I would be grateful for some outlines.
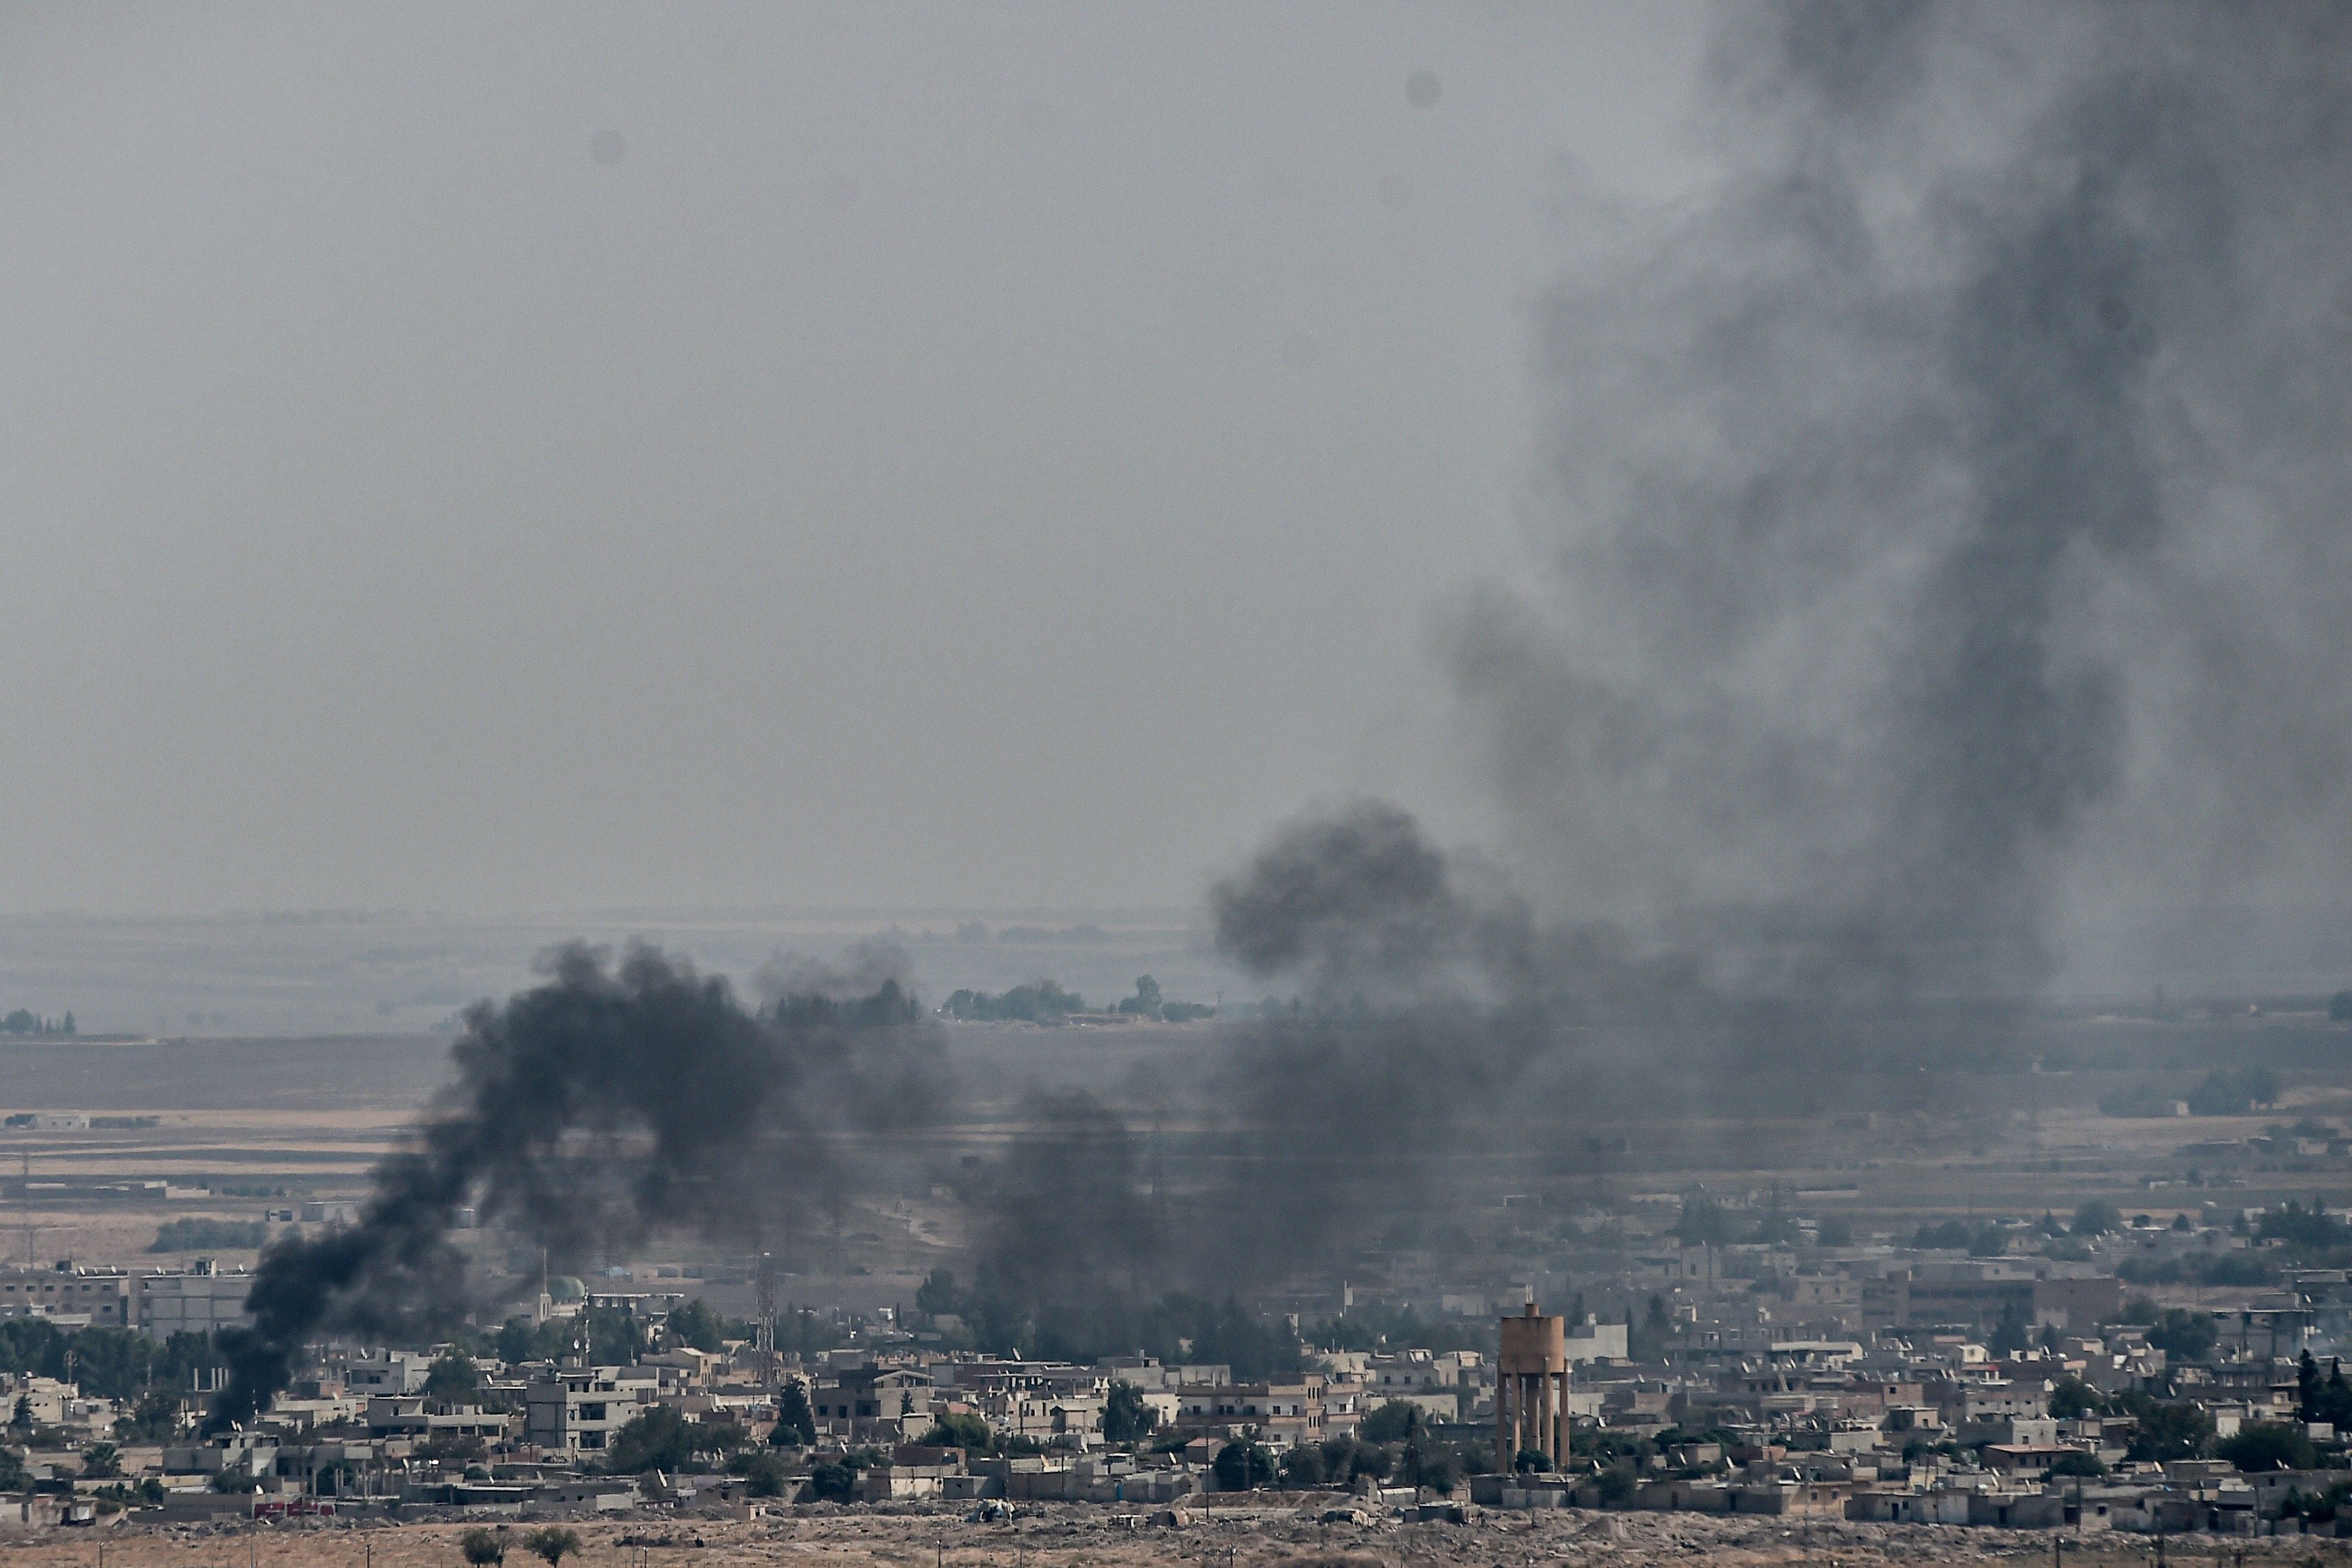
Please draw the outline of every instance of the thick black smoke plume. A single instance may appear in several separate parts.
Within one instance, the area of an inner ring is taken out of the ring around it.
[[[912,998],[895,978],[859,997],[793,990],[756,1014],[737,1004],[726,982],[648,948],[634,948],[611,970],[589,949],[573,946],[552,955],[547,982],[499,1006],[478,1004],[452,1051],[458,1073],[408,1149],[385,1159],[356,1225],[273,1247],[263,1258],[247,1302],[254,1326],[222,1336],[232,1376],[209,1415],[214,1430],[254,1417],[287,1385],[305,1344],[324,1332],[413,1326],[464,1309],[463,1260],[448,1236],[460,1206],[535,1236],[561,1258],[623,1245],[662,1228],[750,1238],[771,1234],[833,1200],[845,1176],[839,1134],[881,1134],[928,1116],[940,1089],[938,1042]]]

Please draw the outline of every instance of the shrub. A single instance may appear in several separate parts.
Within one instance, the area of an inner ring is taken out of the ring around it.
[[[533,1531],[524,1539],[524,1545],[533,1554],[542,1559],[553,1568],[567,1555],[579,1555],[583,1550],[583,1540],[575,1530],[551,1525]]]

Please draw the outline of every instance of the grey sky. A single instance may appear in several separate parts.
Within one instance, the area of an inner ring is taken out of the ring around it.
[[[488,909],[641,903],[1113,903],[1184,900],[1306,798],[1356,787],[1443,794],[1426,610],[1453,586],[1513,568],[1534,443],[1529,304],[1575,247],[1549,196],[1567,180],[1664,196],[1692,172],[1675,131],[1698,50],[1693,14],[1658,6],[1223,6],[14,7],[0,24],[0,717],[10,738],[0,908],[185,909],[329,904]]]

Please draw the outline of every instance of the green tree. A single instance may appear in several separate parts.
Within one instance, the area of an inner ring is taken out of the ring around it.
[[[2030,1340],[2030,1325],[2023,1312],[2015,1301],[2005,1302],[1990,1338],[1990,1348],[2000,1354],[2013,1354],[2024,1350]]]
[[[817,1500],[839,1502],[849,1501],[854,1492],[856,1479],[856,1472],[845,1464],[828,1460],[817,1464],[811,1469],[809,1484],[811,1491]]]
[[[970,1412],[950,1412],[938,1416],[920,1440],[926,1446],[962,1448],[973,1454],[987,1452],[992,1445],[993,1432],[984,1418]]]
[[[771,1443],[780,1447],[795,1444],[804,1447],[813,1446],[815,1440],[814,1420],[805,1385],[796,1380],[786,1384],[779,1400],[779,1417],[771,1434]]]
[[[510,1365],[525,1362],[557,1360],[571,1351],[569,1326],[563,1319],[551,1319],[536,1325],[521,1316],[508,1319],[495,1335],[494,1353],[499,1360]]]
[[[1276,1469],[1271,1454],[1261,1445],[1250,1439],[1236,1439],[1227,1443],[1219,1450],[1213,1462],[1213,1470],[1221,1490],[1230,1491],[1252,1490],[1270,1484],[1276,1478]]]
[[[1281,1484],[1289,1490],[1313,1490],[1323,1485],[1326,1475],[1326,1466],[1321,1448],[1312,1445],[1302,1445],[1286,1450],[1279,1462]]]
[[[1111,1385],[1107,1396],[1102,1423],[1105,1441],[1115,1446],[1129,1446],[1147,1437],[1156,1424],[1156,1416],[1137,1387],[1122,1380],[1115,1380]]]
[[[423,1393],[428,1402],[445,1405],[469,1403],[477,1396],[481,1381],[479,1372],[472,1359],[461,1352],[452,1349],[438,1355],[431,1364]]]
[[[753,1450],[739,1453],[731,1462],[731,1468],[745,1478],[745,1494],[754,1498],[778,1498],[783,1495],[786,1473],[782,1461],[773,1454]]]
[[[2099,1235],[2116,1231],[2121,1228],[2122,1218],[2120,1212],[2113,1203],[2101,1199],[2090,1199],[2078,1206],[2071,1229],[2077,1235]]]
[[[1407,1401],[1390,1399],[1364,1417],[1359,1425],[1359,1436],[1364,1442],[1381,1444],[1412,1441],[1426,1430],[1427,1417],[1421,1406]]]
[[[665,1326],[667,1336],[674,1343],[712,1353],[721,1350],[727,1336],[727,1325],[701,1299],[696,1298],[682,1304],[668,1314]]]
[[[963,1301],[953,1271],[942,1267],[933,1269],[915,1292],[916,1310],[929,1317],[949,1315],[964,1316]]]
[[[140,1443],[160,1443],[178,1434],[182,1425],[181,1401],[175,1394],[158,1389],[150,1391],[141,1396],[130,1414],[116,1420],[115,1434],[119,1440]]]
[[[651,1470],[677,1470],[683,1468],[692,1451],[687,1424],[681,1413],[665,1406],[648,1406],[629,1420],[615,1436],[604,1461],[605,1469],[613,1474],[640,1474]]]
[[[2217,1444],[2216,1455],[2243,1472],[2308,1469],[2315,1467],[2314,1447],[2302,1429],[2285,1423],[2257,1423],[2242,1426],[2237,1433]]]
[[[2211,1443],[2215,1426],[2210,1415],[2187,1403],[2161,1403],[2149,1399],[2134,1410],[2137,1422],[2129,1448],[2129,1457],[2135,1460],[2161,1462],[2202,1457]]]
[[[1403,1454],[1402,1469],[1407,1482],[1418,1488],[1426,1488],[1441,1491],[1451,1491],[1461,1480],[1462,1466],[1459,1455],[1450,1447],[1415,1442],[1408,1445]]]
[[[2199,1361],[2212,1350],[2218,1339],[2218,1326],[2211,1312],[2177,1308],[2164,1311],[2147,1333],[2149,1345],[2165,1351],[2169,1358],[2184,1361]]]
[[[117,1446],[110,1442],[100,1442],[87,1448],[83,1455],[82,1478],[91,1479],[119,1479],[123,1473]]]
[[[474,1528],[464,1532],[459,1541],[459,1549],[466,1562],[474,1568],[493,1568],[503,1562],[507,1543],[502,1533],[481,1528]]]
[[[446,1466],[463,1466],[486,1458],[485,1443],[479,1436],[444,1430],[431,1435],[415,1449],[415,1458]]]
[[[576,1556],[583,1552],[583,1543],[578,1532],[571,1529],[551,1525],[532,1531],[523,1539],[527,1550],[545,1562],[552,1568],[559,1568],[562,1558],[568,1555]]]
[[[2048,1403],[2048,1413],[2053,1417],[2071,1420],[2106,1413],[2107,1402],[2098,1391],[2079,1378],[2061,1378],[2053,1386]]]
[[[2070,1478],[2095,1479],[2106,1476],[2107,1469],[2095,1455],[2086,1451],[2075,1450],[2059,1456],[2050,1466],[2046,1473],[2050,1478]]]
[[[1597,1482],[1599,1499],[1604,1507],[1622,1503],[1633,1497],[1638,1486],[1638,1478],[1633,1465],[1620,1461],[1606,1468],[1600,1472]]]

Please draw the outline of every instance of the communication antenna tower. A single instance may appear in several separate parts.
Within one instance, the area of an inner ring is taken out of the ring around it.
[[[759,1256],[755,1273],[754,1343],[763,1381],[773,1383],[777,1370],[775,1341],[775,1300],[776,1269],[772,1253],[763,1252]]]

